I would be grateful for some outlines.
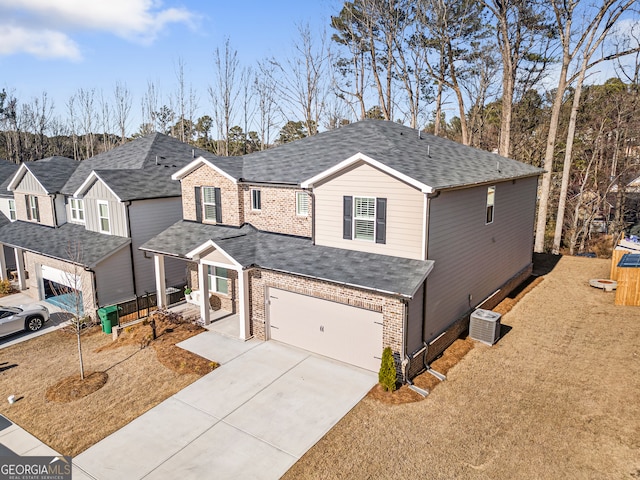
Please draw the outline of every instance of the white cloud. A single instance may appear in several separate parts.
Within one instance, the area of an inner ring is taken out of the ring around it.
[[[5,55],[22,52],[27,53],[42,58],[63,58],[73,60],[79,60],[81,57],[79,49],[76,43],[64,34],[60,32],[49,30],[43,30],[35,31],[16,26],[6,25],[0,25],[0,55]]]
[[[68,0],[0,0],[0,30],[13,30],[19,33],[21,41],[31,45],[27,48],[24,43],[18,44],[13,41],[0,46],[0,55],[23,51],[42,56],[79,58],[79,50],[69,36],[75,32],[86,31],[106,32],[130,40],[148,44],[152,43],[166,26],[173,23],[181,23],[193,26],[197,19],[195,14],[184,8],[162,8],[161,2],[153,0],[110,0],[106,1]],[[70,55],[60,55],[71,46],[75,48]]]

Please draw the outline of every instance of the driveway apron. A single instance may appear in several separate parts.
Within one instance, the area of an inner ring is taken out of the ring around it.
[[[215,353],[206,352],[205,341],[208,337],[212,345],[224,352],[226,361],[217,369],[184,389],[76,457],[74,461],[74,478],[77,471],[79,478],[111,479],[224,478],[278,479],[362,398],[377,381],[376,374],[275,342],[241,341],[220,336],[212,332],[200,334],[194,343],[201,355],[215,359]]]

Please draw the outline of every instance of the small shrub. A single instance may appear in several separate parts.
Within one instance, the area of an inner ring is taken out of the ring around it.
[[[5,295],[9,294],[13,292],[13,288],[9,280],[4,280],[0,281],[0,294]]]
[[[392,351],[390,347],[386,347],[383,351],[380,370],[379,373],[379,382],[384,389],[392,392],[396,390],[396,373],[395,364]]]

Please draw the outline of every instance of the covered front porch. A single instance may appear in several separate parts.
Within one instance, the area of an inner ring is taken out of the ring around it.
[[[229,337],[237,339],[240,338],[240,319],[239,315],[229,311],[220,309],[216,310],[210,309],[210,323],[202,326],[208,330]],[[180,314],[184,318],[190,320],[197,320],[201,318],[200,306],[190,303],[184,302],[182,303],[173,305],[169,307],[170,311]]]
[[[186,254],[189,282],[187,286],[190,292],[187,296],[187,302],[176,305],[169,305],[164,270],[164,255],[154,252],[154,259],[158,308],[168,308],[188,318],[200,320],[205,328],[235,338],[246,340],[252,337],[249,320],[248,272],[238,263],[223,253],[212,243],[209,242]]]

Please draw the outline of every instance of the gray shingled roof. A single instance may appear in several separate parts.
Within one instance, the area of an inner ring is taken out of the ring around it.
[[[130,199],[149,198],[155,198],[180,195],[180,187],[178,182],[171,180],[171,175],[201,155],[209,155],[209,159],[216,157],[203,150],[193,147],[174,138],[157,133],[141,137],[109,151],[80,162],[80,166],[68,180],[63,188],[62,193],[72,195],[84,182],[93,170],[107,171],[126,170],[126,172],[108,174],[110,180],[104,179],[113,191],[125,191],[134,190]],[[140,171],[145,173],[137,174],[131,171]]]
[[[16,247],[65,261],[70,261],[69,256],[70,242],[77,242],[81,249],[81,265],[89,267],[93,267],[131,242],[129,238],[102,234],[89,231],[82,225],[67,223],[58,228],[49,227],[39,224],[17,221],[0,228],[0,241],[4,244],[12,247]]]
[[[254,266],[370,289],[407,297],[411,297],[433,267],[433,261],[422,261],[336,248],[314,245],[310,239],[260,231],[247,224],[239,228],[202,224],[194,222],[180,221],[142,245],[141,249],[157,253],[182,257],[211,239],[243,267]]]
[[[17,171],[20,165],[8,161],[0,158],[0,196],[4,196],[13,197],[13,193],[8,192],[7,188],[11,180]]]
[[[81,163],[67,157],[53,156],[33,162],[25,162],[23,165],[33,174],[46,190],[49,194],[56,193],[60,193],[62,188]]]
[[[241,177],[236,171],[226,170],[226,164],[212,162],[236,178],[241,178],[247,181],[298,184],[315,176],[358,153],[362,153],[424,184],[437,189],[497,181],[541,174],[544,170],[517,161],[425,133],[418,134],[417,130],[392,122],[377,120],[365,120],[267,150],[246,155],[242,159],[243,164]]]

